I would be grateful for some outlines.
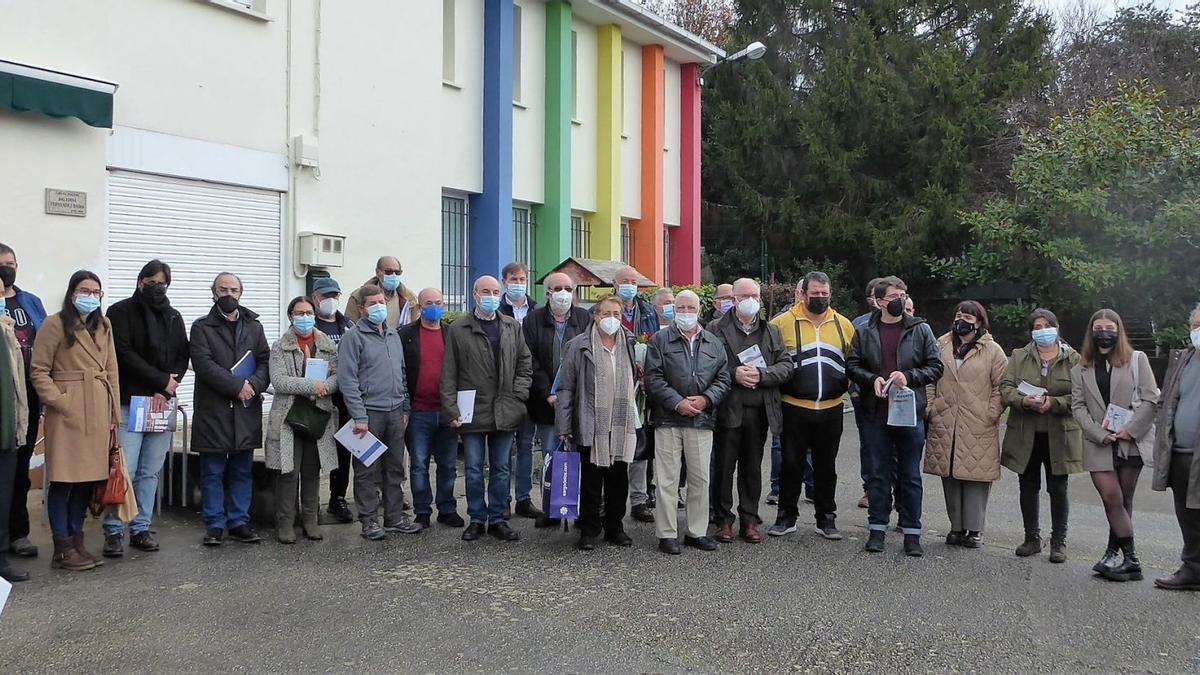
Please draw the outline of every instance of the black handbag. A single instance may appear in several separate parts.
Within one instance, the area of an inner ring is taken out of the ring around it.
[[[285,423],[291,427],[295,435],[315,441],[323,437],[332,413],[317,406],[315,402],[304,396],[296,396],[285,418]]]

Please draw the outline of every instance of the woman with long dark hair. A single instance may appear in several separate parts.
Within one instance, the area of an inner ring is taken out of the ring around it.
[[[83,539],[83,523],[94,485],[107,479],[109,450],[114,443],[119,414],[118,369],[110,321],[99,311],[103,294],[100,279],[91,271],[81,270],[71,275],[60,312],[47,318],[36,337],[31,362],[31,379],[45,408],[44,419],[45,449],[48,484],[45,496],[47,512],[54,540],[52,567],[76,571],[90,569],[102,563],[102,559],[86,550]]]
[[[946,372],[936,384],[927,386],[930,429],[923,468],[926,473],[941,476],[951,529],[946,539],[946,545],[981,548],[990,485],[1000,477],[999,421],[1004,407],[999,388],[1008,362],[1004,351],[991,336],[988,315],[984,307],[976,301],[964,301],[957,304],[951,331],[938,338],[938,347]]]
[[[1105,554],[1093,569],[1102,576],[1113,581],[1142,580],[1143,574],[1135,552],[1132,522],[1134,493],[1143,464],[1141,444],[1148,441],[1147,453],[1153,448],[1152,433],[1159,391],[1146,354],[1132,349],[1121,317],[1113,310],[1101,309],[1092,316],[1085,333],[1079,363],[1072,371],[1072,411],[1084,435],[1084,465],[1102,499],[1110,528],[1109,544]],[[1123,562],[1116,564],[1116,549],[1122,553]]]

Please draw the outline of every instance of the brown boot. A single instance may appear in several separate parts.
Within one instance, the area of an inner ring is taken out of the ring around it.
[[[104,562],[103,558],[92,553],[85,548],[84,543],[84,533],[82,531],[74,533],[71,537],[71,541],[76,550],[85,558],[93,562],[95,566],[102,566]]]
[[[89,570],[95,567],[95,563],[78,552],[70,538],[54,538],[54,554],[51,561],[51,568],[79,571]]]
[[[734,536],[731,523],[724,523],[719,526],[717,531],[713,536],[713,538],[722,543],[732,543],[734,540]]]

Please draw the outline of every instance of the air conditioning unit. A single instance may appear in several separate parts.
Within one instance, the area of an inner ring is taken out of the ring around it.
[[[293,137],[292,148],[292,160],[295,165],[303,167],[312,167],[314,168],[319,166],[319,149],[317,141],[313,138],[303,135],[298,135]]]
[[[345,237],[340,235],[325,234],[309,232],[302,232],[298,234],[299,245],[298,257],[301,264],[312,267],[342,267],[344,263],[344,253]]]

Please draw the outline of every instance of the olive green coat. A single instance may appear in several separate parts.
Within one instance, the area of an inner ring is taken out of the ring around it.
[[[1003,466],[1017,473],[1024,473],[1031,456],[1039,413],[1026,410],[1022,405],[1023,395],[1016,390],[1022,381],[1041,387],[1041,362],[1035,345],[1031,343],[1015,350],[1010,359],[1000,386],[1001,396],[1010,410],[1000,460]],[[1050,416],[1049,432],[1049,451],[1053,475],[1063,475],[1083,472],[1082,432],[1072,414],[1071,395],[1072,386],[1071,370],[1078,362],[1078,353],[1063,342],[1060,356],[1051,367],[1047,389],[1053,403],[1046,415]]]

